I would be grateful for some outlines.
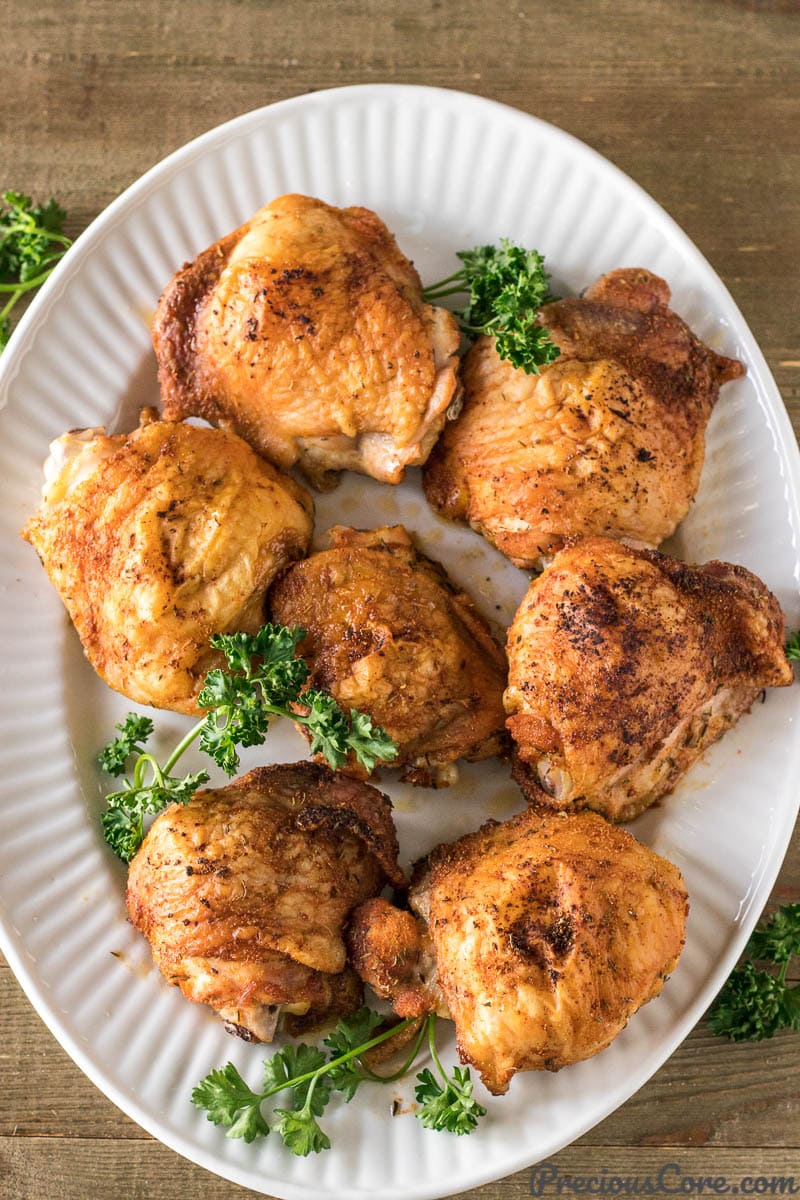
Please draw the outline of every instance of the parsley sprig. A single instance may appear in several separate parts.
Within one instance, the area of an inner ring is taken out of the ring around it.
[[[226,1136],[251,1141],[275,1131],[291,1153],[303,1156],[330,1148],[330,1139],[317,1121],[336,1092],[349,1102],[362,1082],[370,1080],[389,1084],[408,1072],[426,1035],[436,1067],[444,1081],[441,1086],[428,1068],[419,1073],[416,1093],[420,1106],[416,1114],[426,1127],[461,1134],[470,1133],[486,1110],[473,1099],[469,1068],[455,1068],[452,1079],[442,1066],[435,1045],[435,1014],[430,1014],[423,1023],[403,1066],[389,1075],[379,1075],[366,1065],[363,1055],[415,1023],[413,1017],[376,1032],[386,1021],[382,1015],[365,1007],[341,1021],[323,1042],[330,1052],[303,1043],[284,1047],[264,1062],[261,1091],[252,1090],[232,1063],[211,1072],[192,1090],[192,1101],[214,1124],[226,1127]],[[263,1114],[262,1104],[282,1092],[289,1092],[287,1106],[274,1108],[271,1125]]]
[[[8,299],[0,308],[0,351],[4,348],[10,338],[10,313],[22,296],[40,286],[49,276],[57,263],[72,242],[63,232],[63,223],[67,213],[51,198],[46,205],[34,205],[30,197],[16,191],[5,191],[2,196],[3,203],[0,207],[0,295],[7,295]]]
[[[780,1029],[790,1029],[800,1032],[800,985],[790,986],[785,981],[791,959],[800,956],[800,902],[780,907],[766,923],[759,925],[753,933],[745,949],[748,959],[734,970],[719,994],[711,1011],[709,1021],[714,1033],[726,1036],[733,1041],[760,1040],[771,1037]],[[777,974],[765,968],[755,966],[756,962],[768,962],[779,968]]]
[[[452,1076],[448,1075],[440,1060],[435,1043],[435,1018],[428,1018],[428,1040],[431,1056],[440,1077],[439,1081],[428,1067],[419,1073],[415,1095],[420,1107],[416,1114],[426,1128],[451,1131],[459,1135],[469,1134],[476,1126],[480,1117],[486,1115],[486,1109],[477,1102],[472,1095],[472,1084],[469,1068],[455,1067]]]
[[[507,239],[501,239],[500,246],[486,245],[456,252],[463,266],[447,278],[425,288],[424,297],[430,303],[437,303],[448,296],[468,293],[468,304],[456,313],[463,332],[472,337],[483,334],[494,338],[498,355],[530,375],[557,358],[560,352],[545,328],[535,321],[536,313],[542,305],[552,298],[549,292],[549,276],[544,267],[543,257],[535,250],[527,250]]]
[[[791,661],[796,661],[800,660],[800,631],[795,631],[789,635],[785,645],[785,651],[787,658]]]
[[[287,717],[310,729],[312,754],[321,753],[332,768],[341,768],[351,754],[370,773],[378,761],[392,761],[398,748],[386,732],[365,714],[351,709],[349,717],[331,695],[315,689],[303,689],[310,672],[305,660],[294,655],[305,630],[266,624],[254,635],[240,633],[215,635],[210,644],[224,653],[228,668],[209,671],[197,703],[209,712],[180,741],[162,766],[146,746],[154,731],[153,720],[130,713],[116,728],[119,735],[101,751],[98,760],[103,770],[116,777],[124,776],[122,786],[106,796],[107,807],[101,819],[104,836],[120,858],[130,862],[144,838],[144,816],[158,812],[171,803],[187,804],[196,790],[210,779],[206,771],[173,776],[172,770],[188,748],[198,739],[200,748],[231,777],[240,766],[237,748],[263,744],[275,716]],[[136,755],[131,777],[124,775],[127,762]]]

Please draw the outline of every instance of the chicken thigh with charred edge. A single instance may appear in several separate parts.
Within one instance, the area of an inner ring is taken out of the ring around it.
[[[259,768],[224,787],[199,791],[186,806],[173,805],[157,817],[130,865],[126,904],[131,922],[150,942],[155,964],[169,982],[178,985],[188,1000],[208,1004],[218,1012],[229,1031],[251,1041],[270,1041],[282,1014],[288,1032],[298,1034],[360,1007],[363,991],[360,981],[345,959],[344,925],[353,907],[381,891],[387,881],[399,887],[404,881],[397,862],[398,846],[388,798],[372,787],[308,762]]]
[[[440,845],[415,866],[409,897],[412,912],[400,910],[379,896],[366,901],[353,913],[348,936],[350,958],[359,975],[404,1018],[434,1012],[455,1022],[460,1059],[475,1066],[492,1094],[505,1093],[514,1074],[528,1070],[555,1070],[598,1054],[618,1035],[634,1012],[659,993],[682,952],[688,903],[679,869],[593,812],[566,814],[530,808],[506,822],[489,821],[481,829],[450,844]]]
[[[592,807],[614,821],[627,821],[671,791],[690,766],[746,712],[764,688],[788,686],[794,677],[784,651],[784,618],[776,599],[756,576],[742,567],[722,562],[690,565],[655,551],[635,550],[608,538],[582,539],[558,553],[544,573],[532,582],[508,633],[509,681],[505,696],[509,730],[515,743],[514,776],[531,801],[562,809]]]
[[[619,269],[602,277],[581,296],[545,304],[533,319],[545,326],[561,354],[538,374],[527,374],[499,357],[493,339],[479,337],[466,356],[462,371],[464,402],[459,417],[447,425],[424,471],[426,498],[442,516],[468,522],[520,567],[540,568],[570,537],[607,535],[654,547],[670,536],[686,514],[698,488],[705,452],[705,430],[721,385],[744,374],[745,366],[706,347],[669,307],[670,291],[665,281],[643,269]]]
[[[283,470],[297,463],[317,488],[332,487],[341,469],[359,471],[387,483],[399,483],[407,466],[425,462],[455,394],[459,329],[451,312],[424,302],[419,276],[381,220],[370,210],[358,207],[336,208],[304,195],[285,195],[271,202],[240,228],[215,243],[175,275],[159,301],[153,331],[165,417],[181,419],[192,414],[237,432]]]
[[[298,650],[310,667],[310,684],[330,692],[342,706],[366,713],[398,744],[398,755],[391,765],[404,767],[404,779],[423,786],[444,786],[454,780],[456,759],[480,760],[502,752],[507,748],[502,698],[507,676],[505,656],[468,594],[454,585],[441,567],[418,551],[403,526],[362,531],[338,526],[329,530],[330,547],[291,567],[273,586],[267,600],[273,619],[308,631]],[[360,773],[353,761],[346,769]]]

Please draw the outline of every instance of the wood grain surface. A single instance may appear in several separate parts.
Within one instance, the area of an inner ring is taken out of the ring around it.
[[[75,235],[120,191],[165,154],[214,125],[251,108],[312,90],[358,82],[415,82],[451,87],[495,98],[542,117],[585,140],[642,184],[692,237],[729,287],[759,341],[780,387],[797,431],[800,427],[800,344],[797,277],[800,259],[800,12],[798,3],[719,0],[550,0],[546,3],[349,0],[160,0],[3,0],[0,46],[0,185],[58,197],[69,210],[68,230]],[[702,1021],[666,1065],[627,1104],[553,1160],[562,1173],[644,1176],[674,1162],[686,1176],[794,1175],[800,1189],[800,1036],[785,1034],[758,1045],[733,1045],[712,1036]],[[92,1086],[46,1031],[0,957],[0,1200],[174,1200],[177,1196],[239,1200],[254,1194],[210,1175],[150,1139]],[[800,838],[796,834],[770,903],[800,897]],[[487,1200],[513,1200],[530,1194],[528,1170],[469,1194]]]

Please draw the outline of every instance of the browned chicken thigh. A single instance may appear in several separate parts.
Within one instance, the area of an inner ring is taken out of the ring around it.
[[[337,526],[328,533],[332,547],[292,566],[272,588],[268,600],[273,621],[303,627],[308,635],[297,649],[311,667],[310,685],[331,692],[342,706],[368,713],[399,745],[398,757],[392,765],[405,767],[405,778],[419,784],[441,786],[453,780],[455,759],[483,759],[499,752],[505,741],[502,695],[506,680],[506,659],[468,595],[454,586],[442,568],[416,550],[404,527],[363,531]]]
[[[359,979],[347,965],[343,931],[346,918],[355,905],[379,893],[386,882],[402,883],[397,864],[397,844],[389,800],[374,788],[308,762],[257,769],[223,788],[199,791],[187,806],[174,805],[157,817],[129,869],[127,905],[132,924],[149,939],[156,967],[190,999],[213,1006],[231,1031],[248,1040],[271,1041],[279,1016],[285,1013],[288,1032],[298,1032],[358,1007],[363,996]]]
[[[208,645],[212,634],[235,630],[254,633],[262,625],[265,592],[278,571],[306,552],[313,528],[313,502],[301,486],[278,472],[235,435],[218,430],[154,420],[146,409],[140,427],[129,435],[107,436],[102,429],[75,430],[52,443],[42,503],[22,534],[35,547],[74,624],[91,665],[110,686],[135,701],[187,713],[197,712],[196,697],[207,671],[223,661]]]
[[[744,568],[721,562],[688,565],[654,551],[635,550],[609,539],[593,538],[578,542],[557,554],[551,566],[531,584],[508,633],[509,683],[505,697],[509,729],[516,744],[515,777],[531,800],[560,808],[591,807],[614,821],[629,820],[668,792],[708,746],[730,728],[764,688],[791,684],[793,676],[784,652],[784,619],[777,601],[760,580]]]
[[[491,822],[453,844],[439,846],[416,867],[409,898],[416,917],[377,897],[355,910],[349,933],[350,958],[361,977],[403,1017],[434,1011],[455,1021],[460,1060],[474,1064],[491,1093],[503,1094],[517,1071],[558,1068],[593,1056],[611,1042],[638,1008],[660,992],[682,949],[687,908],[686,892],[679,869],[624,832],[592,813],[564,814],[531,809],[504,823]]]
[[[286,195],[263,207],[250,221],[209,248],[174,276],[160,300],[153,331],[165,416],[178,419],[192,414],[234,430],[284,470],[297,462],[318,487],[329,486],[340,469],[359,471],[391,484],[401,481],[406,466],[424,463],[440,431],[455,390],[459,331],[451,313],[424,303],[419,276],[379,217],[366,208],[336,208],[304,195]]]
[[[560,356],[539,374],[527,375],[499,357],[492,338],[480,337],[468,353],[463,366],[464,406],[457,420],[448,424],[425,469],[424,486],[429,501],[445,517],[468,522],[519,566],[538,568],[571,537],[604,534],[655,547],[672,533],[686,514],[699,485],[704,456],[705,429],[722,383],[744,374],[742,363],[720,356],[699,341],[668,305],[671,294],[665,281],[642,269],[621,269],[602,277],[580,298],[564,299],[545,306],[538,317],[560,349]]]

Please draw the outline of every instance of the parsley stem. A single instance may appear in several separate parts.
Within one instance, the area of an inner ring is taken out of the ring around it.
[[[385,1084],[402,1078],[409,1070],[417,1055],[428,1028],[429,1019],[425,1018],[414,1041],[412,1050],[400,1068],[387,1076],[373,1071],[363,1062],[359,1063],[360,1069],[367,1079]]]
[[[427,299],[438,294],[442,289],[455,282],[459,283],[459,287],[452,289],[454,291],[465,291],[465,275],[463,267],[448,276],[427,286],[423,290],[423,296]]]
[[[310,1118],[312,1114],[311,1104],[314,1091],[320,1077],[323,1072],[319,1069],[314,1074],[312,1078],[306,1095],[306,1099],[302,1111],[303,1116]]]
[[[153,772],[153,777],[159,786],[163,786],[164,782],[164,772],[155,758],[152,754],[146,752],[139,755],[134,768],[133,781],[133,788],[136,789],[142,787],[145,768],[149,765]]]
[[[430,1013],[427,1020],[428,1043],[432,1058],[440,1075],[446,1087],[450,1082],[449,1077],[442,1064],[437,1052],[435,1040],[435,1026],[436,1018],[435,1013]]]
[[[20,222],[18,221],[7,227],[7,234],[14,233],[19,233],[36,235],[45,237],[52,242],[57,242],[67,248],[73,243],[65,234],[60,234],[53,230],[48,229],[34,222]]]
[[[18,283],[0,284],[0,293],[12,293],[16,296],[21,295],[41,285],[49,276],[52,272],[53,267],[49,267],[47,270],[42,272],[37,276],[22,283]],[[51,263],[56,260],[50,259]],[[59,253],[58,258],[62,257]]]
[[[4,307],[0,312],[0,323],[9,314],[17,302],[21,297],[21,293],[18,289],[14,289],[14,293]]]
[[[294,1087],[308,1080],[315,1080],[328,1072],[335,1067],[348,1062],[387,1040],[413,1022],[415,1018],[406,1018],[368,1041],[336,1058],[313,1071],[307,1072],[272,1088],[261,1094],[260,1100],[264,1100],[290,1087]]]
[[[202,729],[206,723],[208,717],[205,717],[194,725],[174,749],[166,761],[162,769],[164,775],[168,775],[179,759],[188,748],[199,736]]]
[[[425,298],[428,303],[442,299],[453,295],[466,293],[467,289],[466,285],[462,284],[458,284],[453,286],[434,291],[430,291],[426,290],[425,294]]]

